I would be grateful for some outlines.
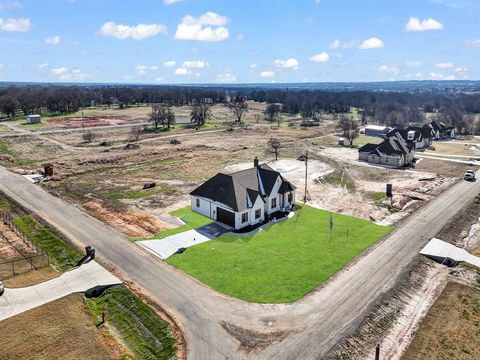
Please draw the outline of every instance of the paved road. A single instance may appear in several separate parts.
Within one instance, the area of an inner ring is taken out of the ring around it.
[[[129,278],[156,298],[178,321],[185,334],[188,359],[210,359],[320,359],[341,339],[352,332],[382,294],[392,288],[402,275],[402,270],[416,257],[423,246],[466,204],[480,192],[480,180],[474,183],[460,182],[412,215],[387,238],[375,246],[319,289],[292,304],[265,305],[248,303],[221,295],[181,272],[167,265],[128,241],[125,236],[88,215],[75,206],[56,198],[19,176],[11,173],[0,167],[0,189],[39,215],[79,245],[92,244],[97,250],[99,256],[118,266]],[[228,334],[221,325],[222,321],[241,328],[267,334],[273,331],[287,330],[288,334],[283,340],[275,342],[260,352],[247,354],[238,350],[238,341]]]

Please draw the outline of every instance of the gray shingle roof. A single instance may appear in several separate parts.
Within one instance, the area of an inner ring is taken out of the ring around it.
[[[260,195],[262,201],[264,196],[268,197],[271,193],[278,177],[282,178],[282,183],[280,187],[285,192],[292,191],[296,188],[281,176],[281,174],[265,164],[261,164],[257,167],[254,167],[231,174],[227,174],[219,173],[211,178],[191,192],[190,195],[202,197],[227,205],[235,211],[244,211],[250,207],[248,199],[252,205]],[[259,179],[261,180],[263,186],[264,194],[262,194]]]

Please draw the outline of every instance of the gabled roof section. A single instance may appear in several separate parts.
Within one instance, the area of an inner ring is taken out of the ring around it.
[[[375,150],[378,146],[378,144],[368,143],[363,146],[359,148],[359,152],[367,152],[369,153]]]
[[[220,173],[211,178],[191,192],[190,195],[206,198],[219,203],[225,204],[237,212],[244,211],[253,205],[259,196],[264,201],[264,195],[269,197],[279,176],[282,181],[280,188],[287,192],[296,189],[292,184],[283,178],[279,172],[274,170],[266,164],[262,164],[255,167],[244,170],[231,174],[226,174]]]

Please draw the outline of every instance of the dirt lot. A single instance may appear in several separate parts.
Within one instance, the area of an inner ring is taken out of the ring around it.
[[[415,359],[450,359],[454,360],[465,359],[480,359],[480,334],[478,326],[480,319],[480,290],[458,283],[449,283],[438,300],[434,304],[419,329],[409,348],[402,358],[406,360]]]
[[[73,294],[66,297],[8,319],[1,322],[3,336],[0,336],[0,359],[10,360],[19,359],[106,359],[120,358],[124,351],[103,329],[96,327],[91,316],[85,308],[84,301],[81,295]]]
[[[25,242],[2,221],[0,219],[0,261],[16,258],[22,257],[22,255],[32,255],[36,253],[35,249],[29,244]]]
[[[38,284],[52,279],[57,277],[61,274],[50,267],[45,267],[40,269],[31,271],[27,273],[15,276],[2,281],[7,288],[19,288],[26,287]]]

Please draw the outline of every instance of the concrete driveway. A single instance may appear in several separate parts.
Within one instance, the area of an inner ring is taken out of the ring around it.
[[[176,253],[179,248],[187,248],[213,239],[231,230],[215,223],[212,223],[200,228],[183,232],[178,234],[172,235],[164,238],[151,240],[139,241],[136,243],[154,255],[159,257],[164,260]]]
[[[0,321],[37,307],[76,292],[84,292],[95,287],[101,286],[121,284],[123,282],[93,260],[81,266],[69,271],[54,279],[29,287],[12,289],[6,288],[4,293],[0,298]]]

